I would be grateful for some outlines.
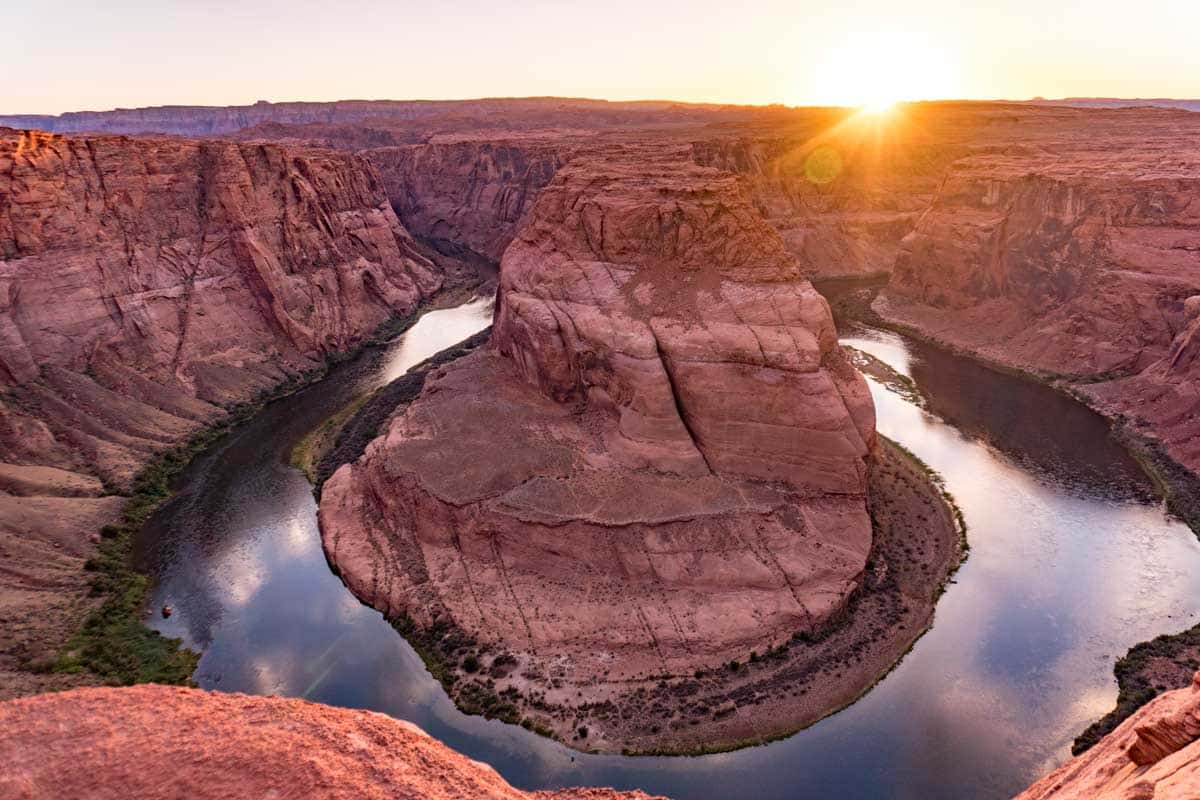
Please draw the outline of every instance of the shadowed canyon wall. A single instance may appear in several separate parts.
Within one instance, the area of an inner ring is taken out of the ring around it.
[[[540,192],[577,147],[569,137],[492,142],[469,139],[393,148],[373,148],[362,154],[376,168],[391,203],[411,231],[452,252],[463,247],[497,264],[525,215]]]

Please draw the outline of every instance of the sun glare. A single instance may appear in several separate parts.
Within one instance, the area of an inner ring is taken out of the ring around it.
[[[871,114],[883,114],[892,110],[898,101],[894,99],[878,99],[865,102],[862,105],[862,111]]]
[[[885,113],[900,101],[954,97],[960,93],[958,66],[947,45],[906,30],[857,32],[836,42],[807,77],[809,103],[856,106],[871,114]]]

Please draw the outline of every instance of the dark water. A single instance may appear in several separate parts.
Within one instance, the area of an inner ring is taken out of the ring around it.
[[[1110,440],[1103,419],[1050,391],[883,332],[860,331],[846,339],[911,375],[929,396],[931,415],[873,384],[881,431],[906,445],[945,477],[970,526],[971,555],[940,603],[934,627],[893,672],[857,704],[781,743],[700,758],[586,757],[515,727],[459,714],[407,644],[373,611],[359,604],[330,572],[320,548],[315,505],[306,480],[286,463],[291,447],[365,381],[377,384],[402,349],[409,364],[488,323],[486,306],[428,316],[387,353],[341,370],[320,384],[274,405],[199,459],[182,481],[184,491],[144,531],[144,557],[158,583],[152,608],[171,603],[176,613],[155,626],[205,651],[195,678],[204,688],[295,696],[336,705],[369,708],[412,721],[451,746],[494,767],[522,789],[594,784],[641,789],[678,798],[1006,798],[1065,757],[1071,737],[1115,702],[1112,661],[1138,640],[1193,624],[1200,604],[1200,544],[1184,525],[1166,516],[1136,464]]]

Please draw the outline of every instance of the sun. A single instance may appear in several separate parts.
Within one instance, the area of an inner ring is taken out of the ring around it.
[[[808,103],[857,107],[870,114],[888,113],[899,101],[950,98],[958,95],[960,70],[951,50],[953,46],[902,28],[893,29],[860,30],[831,41],[828,50],[818,58],[806,76]]]
[[[861,108],[862,112],[873,115],[880,115],[885,114],[893,110],[899,101],[898,99],[876,98],[862,103]]]

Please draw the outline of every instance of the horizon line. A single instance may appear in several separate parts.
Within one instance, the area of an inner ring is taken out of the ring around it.
[[[333,100],[260,100],[252,102],[219,104],[189,103],[172,103],[136,106],[116,106],[106,109],[73,109],[52,113],[2,112],[0,118],[61,118],[68,115],[103,114],[122,112],[176,109],[249,109],[262,106],[297,105],[328,105],[356,103],[421,103],[425,104],[487,102],[538,101],[566,101],[604,103],[616,105],[665,104],[700,108],[757,109],[853,109],[861,106],[853,104],[821,103],[789,103],[781,101],[769,103],[730,103],[711,101],[692,101],[663,98],[615,99],[597,97],[562,95],[513,95],[448,98],[341,98]],[[950,103],[998,103],[1019,104],[1042,103],[1098,102],[1152,103],[1157,102],[1200,102],[1200,98],[1157,96],[1124,97],[1120,96],[1078,96],[1048,97],[1037,95],[1025,99],[996,97],[988,98],[948,97],[897,100],[897,104]]]

